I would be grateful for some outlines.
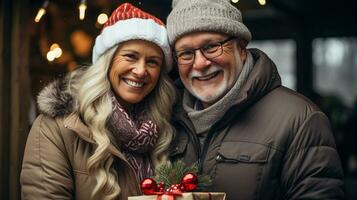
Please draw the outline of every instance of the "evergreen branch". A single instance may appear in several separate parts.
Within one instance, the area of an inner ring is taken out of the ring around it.
[[[192,165],[187,167],[183,162],[183,161],[179,160],[171,164],[167,164],[160,166],[158,170],[156,170],[156,175],[153,179],[158,183],[162,182],[164,183],[164,187],[167,188],[175,184],[179,184],[184,176],[189,173],[191,173],[196,174],[198,179],[198,189],[202,189],[207,186],[211,184],[211,180],[209,176],[207,175],[198,175],[197,176],[198,170],[198,164],[196,163]]]

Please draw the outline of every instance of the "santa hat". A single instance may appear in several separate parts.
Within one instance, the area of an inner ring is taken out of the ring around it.
[[[103,54],[109,49],[122,42],[128,41],[129,40],[140,39],[152,42],[160,47],[163,51],[167,67],[167,71],[170,71],[172,63],[172,57],[170,48],[168,40],[167,32],[163,22],[161,20],[150,14],[145,12],[129,3],[124,3],[117,8],[112,14],[108,20],[104,25],[101,33],[97,37],[93,48],[93,52],[92,59],[93,63],[97,61],[99,57]]]

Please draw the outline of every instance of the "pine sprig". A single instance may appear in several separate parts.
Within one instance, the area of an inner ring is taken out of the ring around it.
[[[198,175],[198,185],[197,190],[202,190],[206,187],[210,186],[212,183],[212,182],[211,178],[207,175]]]
[[[159,183],[162,182],[164,183],[164,187],[167,188],[175,184],[179,184],[184,176],[189,173],[191,173],[196,174],[198,178],[198,189],[202,189],[204,187],[208,186],[211,182],[209,176],[205,175],[197,175],[198,172],[198,167],[197,163],[194,164],[190,166],[186,166],[183,162],[183,161],[180,160],[173,163],[160,166],[158,170],[156,170],[156,175],[154,178],[155,181]]]

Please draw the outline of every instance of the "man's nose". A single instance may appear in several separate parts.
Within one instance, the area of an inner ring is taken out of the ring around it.
[[[193,67],[195,70],[204,70],[206,67],[211,65],[211,61],[205,57],[203,53],[199,50],[199,49],[195,51],[195,56],[194,60]]]

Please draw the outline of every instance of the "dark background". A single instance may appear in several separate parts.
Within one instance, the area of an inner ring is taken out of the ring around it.
[[[109,14],[120,4],[124,2],[130,2],[148,12],[152,13],[165,22],[167,16],[171,9],[171,0],[138,0],[134,1],[110,0],[87,0],[86,18],[82,21],[78,19],[78,6],[81,1],[67,0],[50,0],[46,9],[46,13],[38,23],[33,22],[38,10],[43,4],[44,0],[2,0],[0,4],[0,130],[0,199],[20,199],[19,172],[20,174],[23,151],[29,129],[34,118],[37,114],[35,103],[37,93],[50,81],[62,76],[79,65],[91,62],[91,49],[96,35],[100,33],[101,25],[96,23],[97,16],[102,12]],[[357,134],[356,97],[352,97],[356,103],[352,105],[345,105],[339,96],[326,96],[319,91],[314,84],[319,74],[313,57],[315,39],[343,38],[356,43],[357,39],[357,0],[267,0],[266,5],[262,6],[255,0],[241,0],[235,5],[242,11],[244,22],[253,34],[253,42],[289,40],[295,44],[294,53],[294,89],[312,99],[330,118],[335,135],[338,148],[344,167],[346,179],[346,191],[349,199],[357,199],[357,169],[356,165],[357,151],[355,145]],[[46,59],[46,55],[53,43],[59,44],[63,52],[61,57],[51,62]],[[353,71],[347,75],[351,80],[357,79],[357,61],[352,61],[347,64]],[[345,87],[336,80],[335,87]],[[357,93],[351,91],[351,96]],[[357,44],[354,49],[357,52]],[[170,75],[175,76],[174,72]]]

